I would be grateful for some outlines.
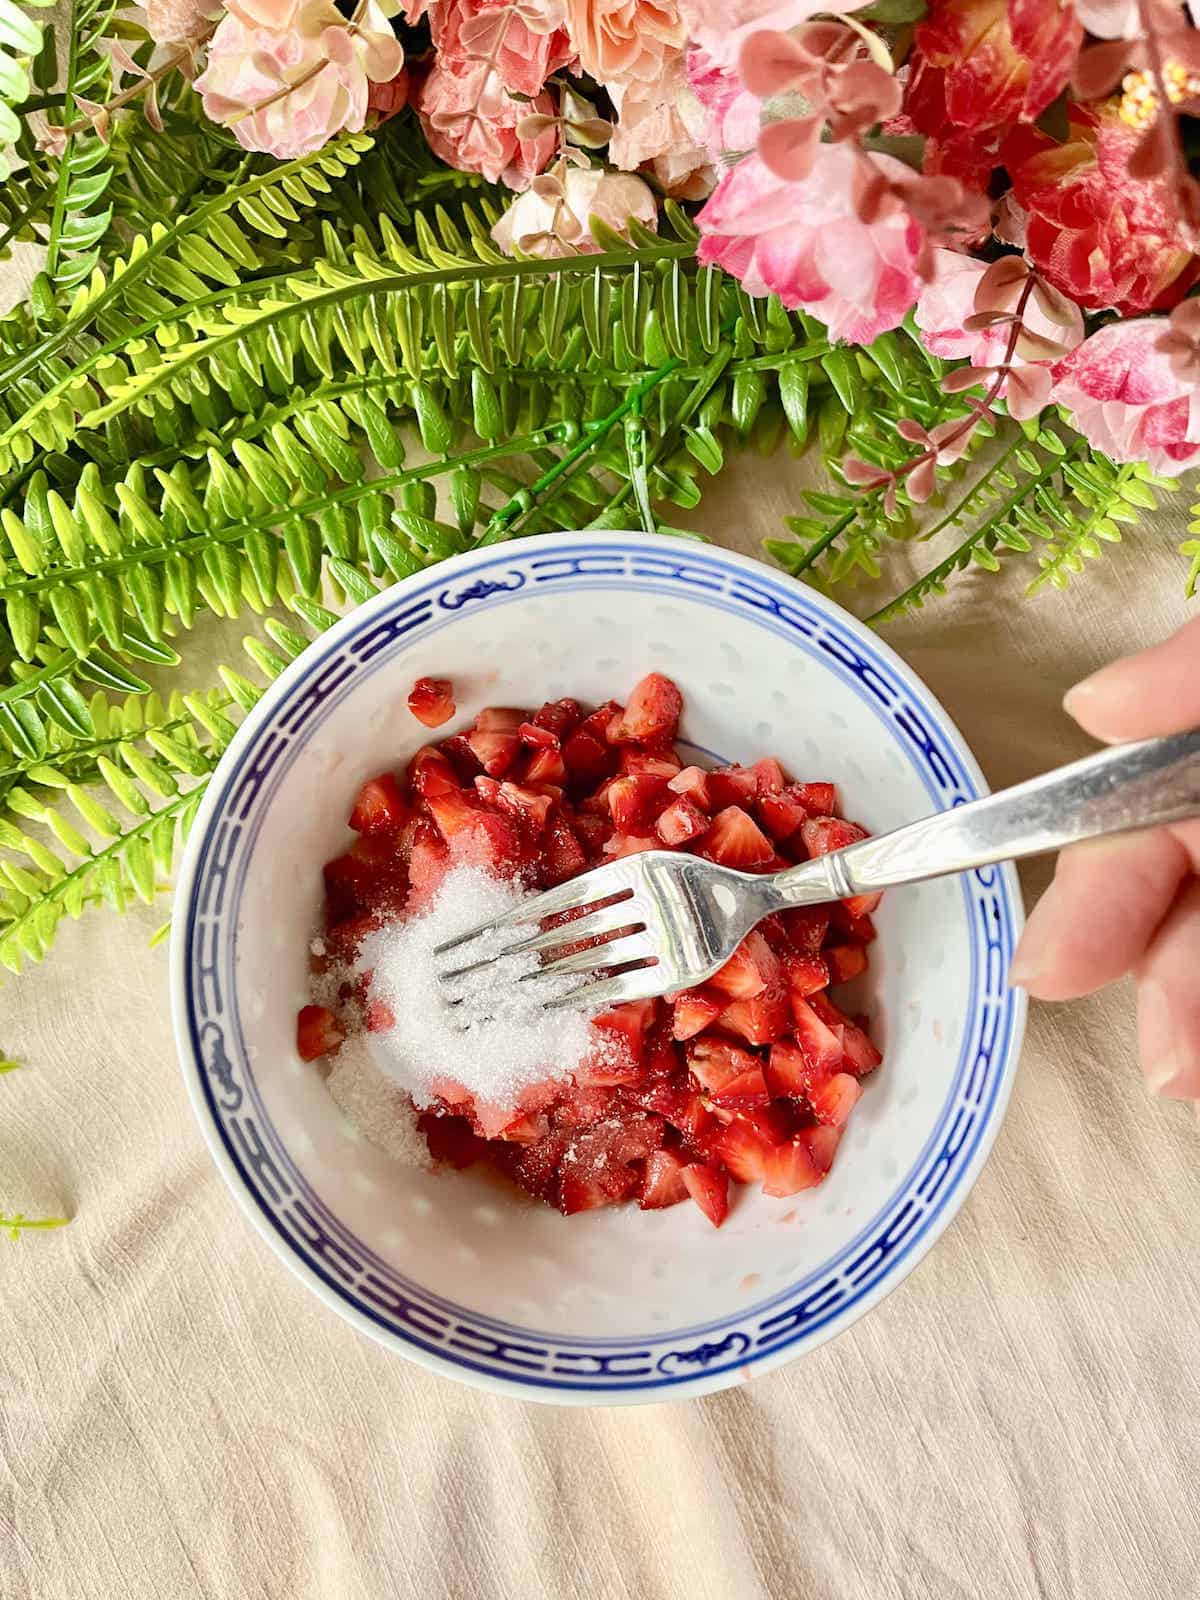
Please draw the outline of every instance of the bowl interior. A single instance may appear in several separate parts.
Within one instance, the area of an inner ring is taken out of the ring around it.
[[[299,663],[209,795],[191,884],[182,982],[204,1103],[225,1156],[265,1221],[353,1315],[468,1374],[588,1390],[711,1380],[825,1330],[879,1293],[956,1205],[1001,1098],[1020,1014],[1003,981],[1017,917],[1010,878],[999,870],[897,890],[883,900],[870,973],[851,1009],[867,1009],[886,1057],[857,1107],[830,1177],[819,1189],[780,1201],[743,1189],[719,1232],[691,1204],[645,1214],[629,1206],[565,1219],[482,1173],[436,1174],[399,1164],[356,1136],[293,1047],[295,1010],[307,1000],[307,945],[320,917],[321,863],[349,843],[344,819],[358,783],[378,770],[403,764],[424,740],[404,697],[422,673],[453,678],[461,722],[489,703],[532,705],[567,693],[592,702],[623,695],[651,667],[674,676],[685,694],[684,734],[700,757],[743,760],[774,753],[800,778],[836,780],[846,813],[878,832],[977,793],[977,776],[935,707],[887,655],[820,604],[750,564],[657,541],[580,540],[560,557],[542,540],[496,556],[482,552],[452,576],[398,590]]]

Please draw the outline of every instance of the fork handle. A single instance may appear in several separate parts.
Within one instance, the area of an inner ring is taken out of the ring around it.
[[[1115,746],[1020,784],[849,846],[819,859],[825,870],[825,894],[841,898],[1055,850],[1074,843],[1122,831],[1152,827],[1200,815],[1200,727],[1177,735]],[[816,899],[812,862],[772,878],[785,904],[809,904]]]

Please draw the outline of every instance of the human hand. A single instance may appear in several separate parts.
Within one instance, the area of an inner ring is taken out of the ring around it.
[[[1034,909],[1013,960],[1010,980],[1041,1000],[1063,1000],[1086,995],[1131,972],[1136,982],[1139,1054],[1148,1085],[1157,1095],[1200,1100],[1200,818],[1149,831],[1120,835],[1071,847],[1060,854],[1053,883]],[[1093,737],[1112,743],[1183,731],[1200,724],[1200,619],[1195,619],[1164,642],[1108,665],[1067,692],[1063,707]]]

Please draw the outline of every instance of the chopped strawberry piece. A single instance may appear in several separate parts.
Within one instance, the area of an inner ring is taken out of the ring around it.
[[[831,1031],[836,1027],[842,1028],[842,1048],[844,1053],[846,1068],[858,1075],[864,1075],[874,1070],[882,1060],[882,1054],[870,1039],[864,1028],[844,1015],[837,1006],[824,995],[812,996],[810,1003],[814,1012]]]
[[[862,1086],[856,1077],[845,1071],[833,1075],[810,1089],[808,1099],[818,1122],[840,1127],[844,1125],[862,1093]]]
[[[606,858],[615,859],[649,850],[662,849],[662,843],[656,834],[623,834],[614,832],[602,849]]]
[[[849,908],[852,901],[835,903],[831,908],[831,926],[836,938],[831,938],[831,942],[865,945],[874,941],[877,936],[876,926],[870,914],[854,914]],[[855,900],[865,899],[870,897],[851,897]]]
[[[855,920],[870,924],[870,914],[877,909],[882,899],[882,890],[848,897],[843,903],[845,909]]]
[[[513,1159],[509,1171],[514,1182],[531,1194],[544,1201],[556,1204],[559,1168],[567,1146],[567,1139],[559,1133],[551,1133],[533,1144],[513,1147],[512,1153]]]
[[[764,989],[758,996],[736,1000],[725,1009],[720,1020],[722,1027],[738,1034],[754,1045],[768,1044],[780,1038],[792,1028],[792,1018],[787,991],[780,985]]]
[[[521,863],[520,843],[512,822],[507,818],[481,808],[476,796],[468,796],[463,790],[454,793],[432,797],[427,802],[431,814],[455,862],[478,866],[499,876],[510,876]]]
[[[831,1073],[840,1070],[843,1054],[842,1044],[816,1010],[816,1004],[822,1000],[822,995],[813,995],[805,999],[793,993],[791,999],[796,1040],[810,1066],[818,1072]]]
[[[721,1160],[736,1180],[742,1183],[761,1181],[765,1173],[767,1159],[775,1147],[776,1140],[753,1119],[739,1116],[711,1135],[709,1141],[713,1154]]]
[[[602,852],[603,848],[613,836],[614,830],[610,818],[579,812],[574,819],[573,828],[588,857],[593,858]]]
[[[676,793],[688,799],[699,809],[706,812],[714,809],[708,782],[708,774],[701,768],[694,766],[684,767],[674,778],[669,780],[669,787]]]
[[[655,823],[655,831],[664,844],[673,847],[684,844],[706,832],[709,826],[709,819],[698,807],[685,797],[680,797],[659,814]]]
[[[786,778],[781,764],[774,758],[764,758],[755,762],[751,769],[755,776],[757,797],[761,799],[767,796],[779,794],[785,788]]]
[[[450,851],[431,828],[430,834],[419,837],[413,845],[409,865],[410,887],[405,910],[411,915],[423,909],[431,902],[450,866]]]
[[[435,749],[447,759],[460,786],[469,785],[481,769],[481,764],[471,747],[466,734],[457,733],[439,741]]]
[[[810,815],[802,827],[802,837],[804,845],[810,857],[822,856],[844,848],[868,836],[867,831],[858,825],[832,816]]]
[[[777,793],[769,793],[758,799],[756,810],[766,829],[775,840],[787,840],[794,836],[806,820],[808,813],[796,794],[796,785]]]
[[[734,765],[714,769],[706,774],[713,810],[731,806],[747,807],[758,798],[758,781],[754,769]]]
[[[551,794],[543,794],[508,781],[502,782],[481,775],[474,780],[477,791],[486,802],[505,813],[524,826],[535,838],[543,833],[554,802]]]
[[[617,778],[607,786],[607,798],[613,822],[617,831],[624,833],[641,831],[657,817],[671,796],[665,778],[651,773],[632,773]]]
[[[562,816],[551,816],[547,824],[542,842],[541,865],[541,876],[544,883],[549,887],[559,884],[583,871],[587,863],[584,851],[571,827]]]
[[[666,741],[674,738],[682,710],[682,695],[672,680],[657,672],[651,672],[636,685],[624,709],[608,724],[607,737],[610,743]]]
[[[471,1165],[486,1153],[486,1143],[471,1127],[469,1122],[461,1116],[438,1114],[430,1112],[419,1116],[418,1127],[425,1137],[430,1154],[435,1162],[446,1163],[460,1169]]]
[[[801,1098],[806,1097],[815,1072],[804,1054],[794,1043],[781,1040],[772,1044],[765,1072],[766,1081],[772,1095],[777,1098]]]
[[[418,794],[427,801],[433,797],[458,791],[461,787],[457,773],[446,755],[433,746],[425,746],[418,751],[409,764],[407,776],[409,781]]]
[[[775,853],[770,841],[762,832],[747,812],[736,805],[726,807],[715,816],[705,837],[700,853],[724,866],[744,870],[764,863],[772,859]]]
[[[675,1040],[685,1041],[700,1033],[716,1020],[727,1004],[727,996],[703,986],[682,992],[674,998],[672,1030]]]
[[[709,985],[733,999],[752,998],[779,981],[782,971],[782,964],[759,929],[755,929],[738,945],[730,959],[709,981]]]
[[[408,706],[412,715],[425,726],[432,728],[445,724],[455,713],[456,708],[453,693],[453,686],[450,680],[422,677],[415,682],[408,696]]]
[[[620,751],[618,772],[622,775],[640,773],[650,774],[662,778],[666,783],[678,776],[681,770],[681,761],[672,753],[658,753],[632,745],[624,745]]]
[[[366,782],[359,792],[349,819],[349,826],[359,833],[396,832],[403,827],[409,816],[409,810],[394,776],[388,772]]]
[[[792,993],[804,998],[827,987],[830,981],[831,974],[825,960],[817,956],[789,953],[783,957],[784,978]]]
[[[782,911],[776,915],[794,951],[798,954],[816,954],[820,951],[829,927],[830,918],[828,909],[819,907],[805,907]]]
[[[544,1119],[523,1112],[521,1115],[505,1124],[494,1136],[506,1142],[530,1145],[538,1143],[547,1132],[547,1125]]]
[[[687,1054],[689,1068],[696,1079],[707,1089],[714,1100],[731,1105],[765,1105],[769,1097],[759,1058],[724,1040],[709,1037],[695,1039],[689,1044]]]
[[[570,779],[578,786],[590,787],[611,774],[615,766],[615,756],[603,732],[589,726],[590,717],[570,734],[563,746],[562,755]]]
[[[323,939],[325,953],[317,970],[326,970],[330,964],[351,965],[357,957],[363,940],[382,925],[378,914],[367,913],[331,924],[326,929]]]
[[[407,889],[409,872],[395,834],[364,834],[357,838],[347,853],[325,864],[323,874],[328,917],[334,922],[340,922],[366,913],[395,911],[403,904]]]
[[[501,777],[509,771],[522,748],[518,735],[512,731],[483,729],[476,727],[467,736],[467,742],[485,773],[494,777]]]
[[[473,730],[483,732],[502,732],[516,734],[525,719],[525,712],[516,708],[494,706],[485,708],[479,712],[473,725]]]
[[[867,958],[865,948],[861,945],[829,946],[825,951],[825,960],[828,964],[829,981],[835,984],[849,982],[866,970]]]
[[[553,1117],[555,1125],[562,1128],[575,1129],[587,1126],[610,1116],[614,1107],[614,1097],[611,1086],[588,1083],[578,1083],[565,1094],[554,1108]]]
[[[797,797],[811,815],[832,815],[836,810],[836,789],[832,783],[820,782],[795,785]]]
[[[377,998],[369,1001],[365,1011],[364,1022],[366,1030],[374,1032],[385,1031],[395,1026],[395,1014],[387,1003]]]
[[[828,1169],[818,1165],[806,1140],[797,1134],[793,1139],[776,1147],[766,1158],[763,1176],[763,1192],[770,1197],[785,1197],[820,1184]]]
[[[567,768],[562,753],[556,749],[533,749],[523,768],[522,781],[528,786],[540,783],[547,783],[561,786],[566,783],[568,775]]]
[[[518,736],[523,744],[536,749],[545,749],[558,750],[560,746],[559,737],[549,729],[530,722],[522,722],[518,729]]]
[[[651,1153],[646,1160],[642,1191],[639,1205],[641,1209],[656,1209],[668,1207],[687,1199],[689,1191],[682,1177],[683,1163],[673,1151],[663,1149]]]
[[[324,1055],[335,1053],[345,1038],[345,1034],[331,1011],[325,1007],[314,1005],[307,1005],[300,1009],[297,1019],[296,1044],[298,1053],[304,1061],[312,1061]]]
[[[579,702],[571,698],[564,698],[557,701],[545,703],[532,718],[533,725],[549,732],[561,743],[583,719],[583,712]]]
[[[729,1179],[727,1173],[720,1168],[709,1164],[696,1163],[682,1168],[681,1176],[689,1194],[715,1227],[720,1227],[727,1216],[729,1203],[728,1196]]]
[[[636,1064],[642,1060],[646,1031],[654,1020],[657,1002],[653,1000],[641,1000],[617,1005],[595,1016],[591,1025],[600,1033],[607,1054],[620,1056]]]

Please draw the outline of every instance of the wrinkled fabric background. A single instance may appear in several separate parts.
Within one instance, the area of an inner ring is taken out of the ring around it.
[[[659,1600],[1058,1600],[1190,1600],[1200,1594],[1200,1126],[1190,1106],[1151,1100],[1136,1073],[1129,991],[1033,1013],[1011,1108],[989,1164],[956,1222],[918,1271],[854,1329],[791,1367],[709,1400],[614,1410],[561,1411],[489,1397],[422,1372],[355,1333],[291,1277],[247,1222],[213,1167],[187,1104],[168,1021],[166,950],[145,948],[165,912],[159,907],[65,925],[52,960],[0,989],[0,1049],[28,1066],[0,1081],[0,1211],[72,1214],[69,1228],[0,1242],[0,1598],[9,1600]],[[1058,708],[1065,687],[1109,657],[1158,638],[1185,619],[1180,557],[1187,491],[1065,594],[1022,599],[1023,573],[966,576],[946,599],[885,633],[948,706],[996,786],[1084,753],[1089,744]],[[802,467],[752,458],[735,464],[709,492],[692,524],[751,554],[797,504]],[[22,286],[15,267],[0,268],[0,296],[10,300]],[[209,664],[237,653],[213,631]],[[1024,880],[1035,896],[1050,870],[1040,864]],[[918,546],[914,574],[936,554]]]

